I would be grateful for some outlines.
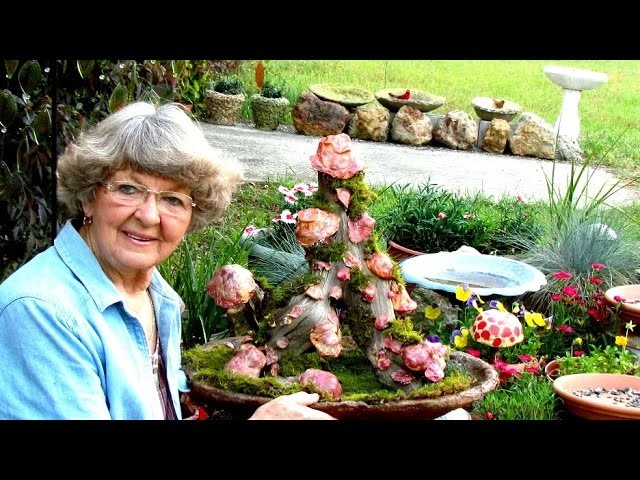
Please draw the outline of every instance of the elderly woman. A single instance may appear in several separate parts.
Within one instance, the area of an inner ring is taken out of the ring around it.
[[[199,127],[179,105],[170,103],[157,107],[142,101],[125,106],[79,137],[57,161],[58,200],[69,209],[71,216],[59,233],[53,245],[24,265],[0,285],[0,408],[1,419],[181,419],[179,391],[187,385],[180,358],[182,300],[155,268],[171,255],[187,233],[220,219],[242,177],[237,165],[224,160],[209,145]],[[333,418],[307,406],[319,400],[317,394],[300,393],[278,398],[258,408],[251,419],[286,418]]]

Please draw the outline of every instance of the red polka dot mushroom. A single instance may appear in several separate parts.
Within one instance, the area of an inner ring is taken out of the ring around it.
[[[508,347],[516,344],[522,342],[524,338],[522,326],[519,319],[513,314],[506,311],[495,309],[488,309],[479,314],[476,318],[470,330],[471,335],[474,340],[492,347],[492,354],[495,354],[498,348]]]

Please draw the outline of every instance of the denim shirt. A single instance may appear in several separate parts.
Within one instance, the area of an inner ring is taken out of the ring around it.
[[[152,369],[152,364],[143,327],[125,306],[123,297],[102,270],[96,258],[71,222],[67,221],[51,247],[36,256],[0,284],[0,419],[163,419]],[[181,419],[179,389],[186,388],[186,377],[180,366],[181,314],[182,300],[155,269],[152,276],[150,289],[156,315],[162,355],[166,366],[169,392],[177,415]]]

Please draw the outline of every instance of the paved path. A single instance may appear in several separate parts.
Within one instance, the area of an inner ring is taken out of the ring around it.
[[[449,191],[472,194],[479,191],[498,200],[503,195],[511,196],[520,195],[526,200],[548,200],[548,192],[545,177],[551,178],[554,162],[530,157],[491,154],[479,150],[464,151],[428,146],[416,147],[397,144],[366,141],[353,139],[353,151],[366,162],[365,179],[369,185],[410,184],[416,185],[428,183],[436,184]],[[215,125],[202,122],[202,126],[210,143],[230,156],[238,159],[243,166],[245,180],[250,181],[280,181],[286,178],[298,181],[317,182],[317,172],[311,168],[309,159],[316,151],[320,137],[301,135],[291,131],[291,127],[281,126],[275,131],[262,131],[250,125],[230,126]],[[601,187],[608,188],[616,183],[616,177],[601,169],[597,169],[591,177],[587,188],[588,194],[595,195]],[[639,189],[625,188],[612,196],[611,203],[622,204],[640,201]],[[556,162],[555,183],[564,193],[571,167],[569,163]]]

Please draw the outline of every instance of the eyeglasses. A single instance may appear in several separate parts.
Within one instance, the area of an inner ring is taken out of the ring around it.
[[[160,212],[173,216],[180,217],[188,215],[192,208],[196,206],[191,197],[182,193],[170,191],[154,191],[140,184],[129,181],[113,181],[111,182],[101,182],[110,194],[114,201],[121,205],[134,207],[142,205],[146,200],[149,193],[153,193],[157,195],[158,199],[157,207]]]

